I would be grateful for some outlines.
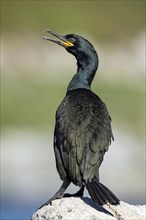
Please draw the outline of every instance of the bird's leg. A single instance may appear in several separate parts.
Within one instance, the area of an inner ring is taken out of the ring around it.
[[[62,196],[65,197],[82,197],[84,192],[84,186],[83,186],[78,190],[80,191],[75,192],[77,193],[71,194],[66,193]]]
[[[37,209],[41,209],[44,205],[45,206],[49,204],[54,200],[56,199],[60,199],[64,196],[64,192],[70,184],[70,181],[64,181],[61,187],[60,188],[52,198],[51,198],[41,206]]]

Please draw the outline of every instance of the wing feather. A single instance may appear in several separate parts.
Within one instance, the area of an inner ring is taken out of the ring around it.
[[[77,185],[80,185],[82,181],[86,182],[92,180],[96,174],[98,177],[98,169],[103,159],[104,154],[107,150],[113,137],[111,129],[111,119],[106,108],[105,104],[95,94],[90,91],[84,91],[79,90],[67,95],[59,107],[56,114],[56,122],[55,131],[54,135],[56,140],[54,143],[55,154],[56,158],[57,169],[60,175],[61,179],[65,180],[65,178],[68,178]]]

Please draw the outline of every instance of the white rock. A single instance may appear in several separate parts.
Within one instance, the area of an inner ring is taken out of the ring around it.
[[[121,201],[119,205],[115,206],[113,205],[97,206],[91,199],[87,198],[79,198],[72,197],[68,198],[64,198],[52,201],[52,205],[48,205],[43,207],[35,212],[31,218],[30,220],[108,220],[143,220],[145,219],[146,207],[145,205],[141,206],[137,206],[128,204]]]

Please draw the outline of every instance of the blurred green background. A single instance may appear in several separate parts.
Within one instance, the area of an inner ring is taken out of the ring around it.
[[[91,39],[103,48],[107,54],[112,53],[113,49],[119,47],[131,50],[130,46],[132,40],[139,36],[138,33],[144,33],[145,24],[144,17],[144,1],[64,1],[1,1],[1,8],[2,66],[2,127],[16,126],[27,127],[32,126],[39,129],[42,129],[49,125],[52,126],[54,121],[53,116],[58,103],[64,95],[68,83],[76,69],[71,66],[66,69],[66,64],[64,59],[57,54],[58,50],[70,61],[72,57],[61,49],[42,40],[43,30],[49,28],[59,33],[63,34],[75,32]],[[139,76],[133,78],[134,73],[122,73],[124,66],[135,65],[125,60],[118,61],[116,56],[112,60],[115,67],[117,62],[119,63],[119,72],[111,72],[115,70],[110,69],[105,73],[104,78],[108,77],[108,80],[103,80],[101,67],[107,65],[104,61],[100,62],[99,71],[99,76],[94,81],[94,91],[100,95],[107,103],[114,118],[114,121],[119,120],[124,124],[128,124],[137,133],[141,133],[142,125],[144,120],[142,112],[144,101],[144,84],[140,84]],[[54,59],[50,58],[56,65],[59,60],[57,68],[55,64],[50,71],[49,66],[49,57],[55,51]],[[48,70],[46,67],[41,59],[46,59]],[[141,75],[142,70],[138,69],[136,75]],[[116,80],[108,75],[114,73]],[[128,109],[124,107],[126,103],[129,103]],[[45,57],[48,51],[48,59]],[[60,58],[62,61],[62,66],[60,63]],[[52,80],[52,75],[56,76]],[[44,46],[47,50],[43,51]],[[98,53],[98,45],[96,49]],[[101,57],[99,53],[99,61]],[[121,81],[122,74],[124,76]],[[141,83],[144,83],[142,78]]]
[[[60,102],[65,95],[67,86],[74,73],[76,72],[76,60],[62,48],[46,41],[42,40],[43,30],[48,28],[62,35],[70,33],[75,33],[83,36],[92,42],[99,56],[99,69],[92,86],[93,91],[103,99],[107,106],[113,120],[113,128],[115,135],[117,149],[124,149],[132,156],[132,163],[127,165],[132,167],[136,163],[138,168],[137,173],[141,177],[137,179],[132,179],[132,181],[139,181],[139,187],[137,190],[137,201],[143,203],[144,181],[144,139],[145,133],[144,128],[145,124],[144,119],[145,111],[144,107],[145,93],[144,94],[145,67],[145,1],[132,0],[122,1],[113,1],[109,0],[101,1],[45,1],[41,0],[25,1],[12,1],[3,0],[1,3],[1,111],[2,153],[4,163],[2,167],[3,187],[2,200],[3,198],[2,215],[3,219],[18,218],[18,214],[16,214],[16,207],[11,208],[11,202],[9,212],[6,208],[12,196],[16,189],[8,184],[10,180],[9,175],[12,167],[17,170],[16,167],[20,167],[19,173],[14,172],[21,184],[23,181],[18,177],[27,163],[26,158],[30,157],[31,161],[30,166],[23,172],[29,172],[28,177],[28,186],[32,185],[32,195],[42,191],[42,184],[48,178],[48,169],[49,164],[43,165],[46,170],[44,181],[41,176],[43,172],[39,166],[42,166],[35,161],[37,153],[41,157],[40,153],[47,150],[46,157],[42,159],[41,164],[46,162],[47,156],[52,148],[53,131],[55,120],[55,112]],[[44,139],[49,139],[49,143],[42,145],[40,152],[37,151],[33,140],[37,140],[38,136],[43,137],[40,142]],[[36,172],[39,168],[39,176],[35,179],[42,178],[41,184],[34,189],[34,179],[31,180],[32,172]],[[12,155],[14,161],[11,168],[9,164],[12,158],[8,157],[10,150],[16,148]],[[26,213],[23,209],[24,203],[20,209],[19,217],[25,219]],[[48,189],[49,183],[48,183],[41,198],[44,199]],[[41,204],[36,197],[35,202],[30,199],[32,204],[36,207],[36,203]],[[16,153],[21,149],[23,161]],[[122,155],[117,152],[116,164]],[[19,192],[23,194],[24,188],[19,186]],[[21,146],[26,142],[30,148]],[[119,190],[121,196],[127,193]],[[118,168],[124,166],[122,160]],[[125,179],[130,188],[132,183],[128,184],[129,180]],[[132,199],[136,204],[136,196]],[[132,176],[138,175],[133,171]],[[29,140],[31,135],[32,138],[30,142],[25,140]],[[136,145],[130,147],[132,142]],[[111,152],[116,149],[111,147]],[[32,208],[29,212],[29,214],[33,212]],[[10,192],[8,197],[6,191]],[[127,149],[122,146],[129,146]],[[27,148],[27,152],[22,151]],[[52,189],[52,194],[56,189]],[[31,155],[33,149],[33,158]],[[33,164],[37,163],[37,167]],[[126,172],[124,168],[122,172]],[[127,201],[130,196],[128,194]]]

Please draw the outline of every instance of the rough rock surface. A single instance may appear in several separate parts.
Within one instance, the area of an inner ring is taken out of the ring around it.
[[[44,207],[36,211],[33,215],[30,220],[144,220],[146,216],[146,205],[140,206],[131,205],[121,201],[119,206],[115,206],[111,205],[99,206],[95,205],[90,198],[78,198],[72,197],[70,198],[63,198],[58,200],[54,200],[51,205],[44,206]]]

